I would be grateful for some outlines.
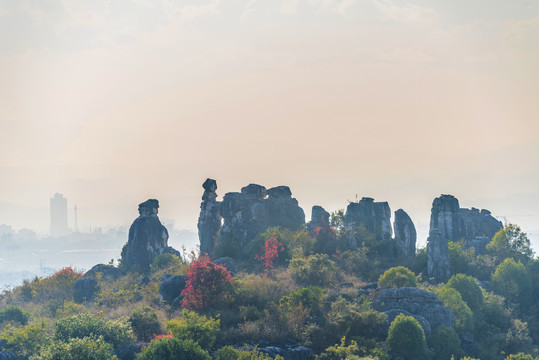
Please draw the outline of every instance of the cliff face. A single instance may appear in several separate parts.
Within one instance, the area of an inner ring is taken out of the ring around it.
[[[305,223],[305,214],[295,198],[292,198],[290,189],[286,186],[280,186],[272,188],[268,190],[263,186],[255,184],[251,184],[241,189],[241,193],[235,192],[225,194],[219,209],[224,221],[220,233],[220,239],[233,239],[238,242],[242,249],[247,249],[247,245],[256,235],[265,231],[268,227],[277,226],[294,230],[299,230]]]
[[[436,283],[444,282],[448,280],[451,274],[450,267],[450,263],[448,247],[448,241],[442,237],[441,232],[437,229],[432,229],[427,240],[427,269],[428,277]]]
[[[139,205],[139,216],[130,227],[127,246],[122,256],[126,270],[131,271],[148,272],[154,257],[167,252],[168,246],[168,231],[161,223],[157,215],[159,206],[158,200],[150,199]]]

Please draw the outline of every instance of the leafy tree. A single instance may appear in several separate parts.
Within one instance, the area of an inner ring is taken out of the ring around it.
[[[114,354],[113,346],[102,338],[104,337],[85,337],[83,338],[73,338],[66,342],[62,341],[54,341],[50,346],[45,349],[37,359],[40,360],[119,360]]]
[[[389,269],[382,274],[378,280],[379,286],[384,287],[393,287],[397,288],[406,287],[416,287],[416,278],[414,274],[410,270],[403,266],[397,266]]]
[[[137,309],[132,312],[129,318],[129,322],[135,334],[139,340],[146,341],[150,340],[154,336],[161,333],[161,328],[156,311],[149,306],[145,305]]]
[[[181,340],[174,337],[168,337],[164,336],[153,340],[148,346],[144,347],[141,353],[137,357],[138,360],[181,360],[185,359],[194,360],[211,360],[209,353],[205,350],[196,342],[192,340]]]
[[[473,314],[471,310],[468,306],[463,300],[459,292],[453,288],[451,288],[445,285],[436,293],[442,301],[446,307],[448,307],[455,316],[456,328],[460,333],[473,329]]]
[[[426,341],[423,329],[419,324],[416,319],[411,316],[407,316],[403,314],[399,314],[392,322],[389,329],[387,340],[392,352],[402,357],[406,360],[418,360],[429,359],[430,355],[426,345]]]
[[[9,326],[0,333],[0,339],[6,340],[7,344],[6,349],[13,352],[21,359],[29,359],[31,355],[36,355],[43,346],[47,345],[49,338],[50,325],[44,321],[40,321],[31,323],[22,327],[17,327]]]
[[[228,291],[232,280],[231,276],[226,267],[214,263],[206,256],[202,256],[191,265],[187,270],[188,279],[185,288],[182,292],[183,298],[182,303],[182,307],[193,310],[200,311],[204,311],[214,305],[219,303]]]
[[[333,261],[329,259],[328,254],[316,254],[308,257],[307,259],[303,258],[294,258],[290,263],[289,267],[292,277],[299,283],[305,285],[323,286],[334,285],[339,281],[341,276],[339,270]]]
[[[503,296],[508,300],[514,303],[519,304],[521,308],[526,308],[532,303],[532,292],[531,281],[524,266],[520,261],[517,263],[511,258],[507,258],[497,267],[495,272],[492,276],[492,287],[495,292]]]
[[[255,255],[255,259],[261,261],[264,267],[266,272],[274,268],[274,261],[279,257],[279,253],[284,251],[285,249],[282,244],[277,238],[276,232],[272,234],[265,242],[260,254]]]
[[[475,257],[474,252],[474,248],[470,247],[469,249],[463,250],[463,241],[457,242],[448,241],[448,247],[451,269],[455,274],[459,273],[466,274],[470,274],[470,267]]]
[[[359,347],[356,341],[352,340],[350,345],[346,346],[346,337],[342,337],[340,344],[337,344],[326,349],[327,350],[318,357],[319,360],[355,360],[359,359],[359,355],[360,351]]]
[[[511,257],[520,261],[526,262],[532,259],[534,254],[531,245],[530,241],[525,233],[521,231],[520,227],[514,224],[506,224],[503,228],[496,233],[489,244],[487,246],[487,251],[496,256],[501,261],[504,259]]]
[[[166,329],[176,338],[180,340],[192,340],[196,342],[204,349],[210,349],[213,345],[220,328],[220,320],[212,318],[208,318],[202,315],[198,315],[196,312],[183,309],[182,314],[182,318],[170,320],[166,325]]]
[[[532,340],[530,336],[528,328],[527,323],[517,319],[511,321],[511,326],[507,332],[503,341],[503,348],[505,352],[509,354],[513,354],[521,352],[530,352],[531,350]]]
[[[455,356],[458,358],[461,352],[461,343],[459,338],[455,331],[451,328],[443,326],[438,326],[433,332],[430,337],[428,341],[429,346],[433,350],[434,354],[434,358],[438,360],[449,360]]]
[[[161,254],[156,256],[153,260],[151,265],[150,266],[150,270],[152,274],[153,274],[162,269],[163,269],[167,268],[171,266],[175,266],[178,267],[182,265],[182,261],[177,255],[173,254],[167,254]]]
[[[481,289],[474,278],[470,276],[462,274],[456,274],[451,277],[447,283],[446,287],[452,288],[458,291],[462,297],[462,298],[474,313],[478,312],[482,309],[484,301],[483,300],[483,294]]]

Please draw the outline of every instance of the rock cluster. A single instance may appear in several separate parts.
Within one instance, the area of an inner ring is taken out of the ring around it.
[[[222,220],[219,209],[221,202],[217,200],[217,184],[215,180],[209,178],[203,183],[204,192],[202,199],[201,208],[198,223],[198,232],[200,243],[200,250],[201,254],[207,254],[212,257],[214,248],[218,241]]]
[[[375,235],[378,240],[390,240],[392,236],[392,229],[390,220],[391,216],[391,212],[388,202],[374,202],[374,199],[369,197],[364,197],[358,202],[351,202],[346,209],[345,218],[345,225],[348,229],[353,226],[364,226],[366,230]],[[359,245],[353,237],[349,237],[350,244],[354,249]]]
[[[388,322],[390,317],[395,317],[400,313],[414,316],[422,326],[427,336],[439,326],[455,327],[455,321],[452,312],[440,301],[436,295],[430,292],[413,287],[404,287],[397,289],[394,288],[382,290],[373,305],[375,309],[388,315]]]
[[[94,296],[99,290],[99,288],[96,280],[92,278],[88,277],[89,278],[83,278],[79,279],[74,283],[73,290],[74,301],[78,303],[82,303],[82,302],[91,300]]]
[[[393,241],[395,246],[396,254],[407,257],[411,257],[415,256],[415,251],[417,236],[414,224],[411,219],[405,211],[400,209],[395,212],[394,228],[395,232],[395,239],[391,238],[393,233],[391,223],[391,210],[387,202],[375,202],[373,198],[368,197],[364,197],[358,202],[353,202],[348,205],[345,215],[345,225],[347,229],[357,226],[363,226],[366,230],[375,235],[376,239],[380,241]],[[354,232],[351,232],[348,238],[349,244],[352,248],[357,248],[359,244],[354,236]]]
[[[134,221],[129,230],[128,241],[126,248],[122,252],[122,260],[126,270],[129,271],[148,272],[151,264],[155,256],[169,252],[172,253],[177,253],[177,251],[168,247],[168,231],[161,223],[157,215],[159,206],[158,200],[150,199],[138,205],[139,217]]]
[[[394,228],[395,236],[394,240],[398,253],[403,255],[407,257],[412,257],[415,255],[416,247],[416,243],[417,235],[415,227],[411,219],[405,211],[400,209],[395,212]]]
[[[484,252],[487,245],[495,234],[503,227],[502,223],[494,218],[489,211],[484,209],[480,210],[475,208],[468,209],[460,207],[458,199],[451,195],[442,195],[433,201],[431,213],[429,238],[427,243],[428,269],[428,276],[438,282],[446,281],[450,275],[448,248],[448,241],[456,242],[463,240],[465,247],[474,247],[476,254],[480,254]]]
[[[267,190],[263,185],[251,184],[242,188],[240,192],[226,193],[220,205],[220,213],[224,220],[223,225],[220,231],[220,237],[219,241],[225,241],[229,239],[234,239],[242,249],[246,250],[249,243],[256,235],[265,231],[268,227],[277,226],[294,230],[300,229],[305,224],[305,216],[303,210],[298,204],[297,200],[291,197],[291,192],[288,186],[279,186]]]
[[[316,239],[315,252],[334,253],[339,249],[338,238],[335,230],[330,225],[330,214],[322,206],[315,205],[312,209],[311,220],[306,227],[309,235]]]
[[[433,201],[431,213],[430,226],[431,230],[436,228],[440,231],[442,238],[451,241],[458,241],[463,239],[465,243],[469,243],[478,238],[487,238],[490,240],[504,225],[492,216],[490,211],[484,209],[480,210],[475,208],[468,209],[464,208],[460,208],[458,199],[451,195],[442,195]]]

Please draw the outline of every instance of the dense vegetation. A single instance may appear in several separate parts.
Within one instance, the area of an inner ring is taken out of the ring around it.
[[[475,254],[473,248],[465,248],[462,243],[449,243],[449,250],[453,275],[447,283],[432,285],[426,275],[426,250],[419,249],[415,258],[397,258],[389,243],[379,240],[363,228],[344,229],[341,211],[332,214],[330,232],[318,234],[272,227],[254,239],[244,258],[237,260],[238,271],[232,276],[224,266],[215,264],[207,257],[192,253],[180,257],[168,254],[156,257],[148,274],[128,273],[116,279],[107,278],[102,274],[97,274],[97,293],[91,298],[74,302],[73,284],[84,275],[66,267],[49,278],[36,278],[2,295],[0,299],[0,349],[15,353],[19,359],[54,360],[75,359],[266,359],[270,357],[258,350],[266,344],[306,346],[312,349],[317,359],[473,359],[535,359],[538,355],[535,344],[539,344],[539,305],[535,300],[539,294],[539,260],[535,259],[526,235],[515,225],[506,225],[492,240],[483,254]],[[372,303],[378,290],[367,293],[357,289],[375,281],[381,287],[418,287],[436,294],[455,316],[455,328],[439,326],[428,337],[414,316],[398,315],[389,325],[386,314],[375,311]],[[158,293],[159,281],[163,275],[190,275],[180,302],[170,304],[161,300]],[[349,236],[354,236],[360,248],[347,248]],[[221,250],[233,248],[232,244],[221,244]]]

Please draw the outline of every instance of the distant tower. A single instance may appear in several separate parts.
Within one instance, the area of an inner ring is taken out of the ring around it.
[[[78,223],[77,210],[77,206],[75,203],[74,208],[74,232],[77,233],[78,231]]]
[[[50,199],[50,206],[51,228],[51,236],[62,236],[68,234],[67,209],[67,199],[62,194],[56,193],[53,198]]]

